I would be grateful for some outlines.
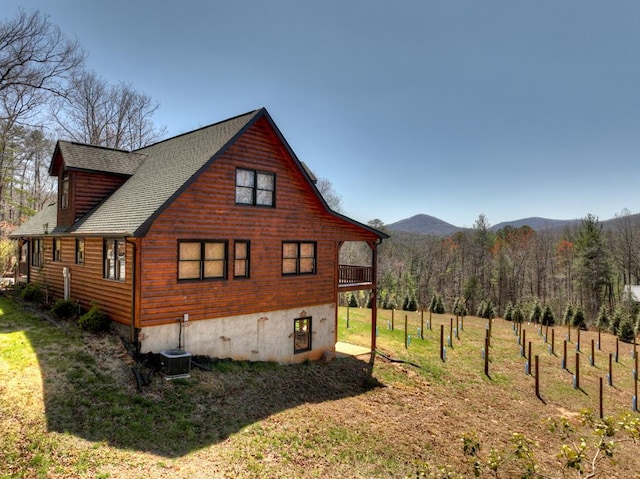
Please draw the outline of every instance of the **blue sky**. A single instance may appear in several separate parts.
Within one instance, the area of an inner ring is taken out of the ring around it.
[[[110,82],[126,81],[161,104],[154,120],[172,136],[260,107],[266,107],[300,159],[306,162],[320,177],[328,178],[342,199],[344,213],[362,222],[377,218],[388,224],[423,212],[459,226],[471,226],[482,213],[491,224],[532,216],[560,219],[582,218],[590,213],[607,220],[625,209],[640,213],[640,3],[636,0],[597,1],[585,0],[442,0],[388,1],[366,0],[172,1],[0,0],[2,17],[12,16],[19,8],[41,10],[70,37],[76,38],[88,54],[88,66]]]

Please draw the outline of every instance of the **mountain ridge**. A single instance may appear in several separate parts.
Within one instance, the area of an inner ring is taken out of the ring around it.
[[[439,218],[425,214],[417,214],[415,215],[386,225],[389,231],[440,236],[448,236],[454,233],[471,229],[471,228],[458,227]],[[490,230],[497,231],[508,226],[515,228],[519,228],[526,225],[536,231],[553,230],[576,226],[580,224],[583,219],[554,219],[539,217],[529,217],[500,223],[490,227]],[[612,229],[614,218],[609,220],[600,221],[604,229]],[[630,215],[637,218],[640,214]]]

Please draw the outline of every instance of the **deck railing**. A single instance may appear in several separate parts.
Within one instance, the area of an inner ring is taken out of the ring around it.
[[[373,273],[372,267],[363,266],[345,265],[341,264],[339,267],[339,286],[362,284],[368,284],[372,283]]]

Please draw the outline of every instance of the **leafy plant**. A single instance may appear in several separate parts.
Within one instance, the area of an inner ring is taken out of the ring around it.
[[[79,323],[80,327],[91,332],[98,332],[107,330],[109,326],[109,320],[106,314],[105,314],[94,302],[88,312],[82,315],[79,319]]]
[[[37,283],[28,283],[22,290],[20,294],[21,298],[25,301],[32,302],[40,302],[44,300],[44,295],[41,286]]]
[[[53,306],[51,310],[54,315],[60,319],[72,319],[78,316],[78,308],[77,304],[70,300],[58,299]]]

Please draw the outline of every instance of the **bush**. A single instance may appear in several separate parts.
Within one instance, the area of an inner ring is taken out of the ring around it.
[[[359,307],[358,302],[354,294],[351,294],[348,305],[350,307]]]
[[[586,330],[586,320],[584,314],[581,309],[578,308],[575,312],[572,319],[572,326],[578,328],[585,330]]]
[[[44,297],[43,292],[40,285],[36,283],[28,283],[22,290],[20,294],[22,299],[29,302],[38,302],[42,301]]]
[[[555,320],[554,315],[549,305],[547,304],[546,304],[543,310],[541,320],[541,324],[545,326],[552,326],[555,324]]]
[[[58,299],[51,309],[52,313],[59,319],[72,319],[78,316],[78,311],[77,304],[70,300]]]
[[[99,308],[96,304],[93,304],[88,312],[82,315],[79,319],[79,324],[81,328],[87,330],[91,332],[98,332],[107,330],[109,326],[109,320],[106,314],[102,311]]]
[[[536,300],[533,305],[530,316],[530,321],[533,323],[539,323],[541,322],[542,312],[542,308],[539,302]]]
[[[621,322],[619,326],[617,335],[620,340],[627,343],[633,343],[635,338],[635,333],[633,321],[630,316],[626,316]]]

